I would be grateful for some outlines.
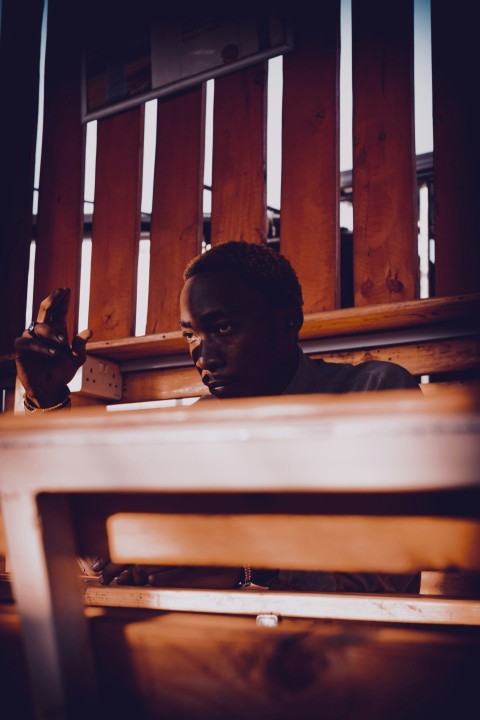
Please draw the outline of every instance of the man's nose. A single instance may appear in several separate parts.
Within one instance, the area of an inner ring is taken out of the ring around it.
[[[197,368],[200,370],[214,371],[224,364],[224,359],[215,342],[208,339],[203,339],[192,354],[193,359]]]

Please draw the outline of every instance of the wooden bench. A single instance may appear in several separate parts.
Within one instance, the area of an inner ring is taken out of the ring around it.
[[[77,555],[108,551],[117,561],[205,565],[251,565],[308,570],[407,572],[423,570],[479,572],[479,397],[456,390],[423,397],[404,391],[332,398],[318,396],[230,401],[213,406],[108,415],[100,410],[80,410],[39,423],[22,419],[1,419],[1,498],[16,601],[20,614],[38,717],[50,717],[55,707],[75,718],[97,701],[102,708],[117,682],[116,697],[138,702],[144,717],[156,717],[155,704],[165,702],[183,717],[220,717],[239,704],[250,674],[241,657],[260,654],[261,679],[254,686],[253,716],[261,717],[268,702],[268,662],[287,663],[312,657],[312,667],[285,668],[287,682],[311,689],[298,697],[303,718],[309,700],[322,701],[310,685],[324,682],[323,653],[328,655],[327,685],[333,697],[343,683],[372,688],[376,664],[385,649],[388,683],[393,683],[393,698],[401,691],[392,675],[409,657],[412,688],[423,684],[427,698],[443,696],[429,684],[439,681],[439,663],[453,646],[466,697],[473,695],[472,667],[479,668],[480,600],[423,596],[377,596],[250,591],[164,590],[144,588],[101,588],[79,577]],[[359,677],[348,662],[335,670],[340,656],[325,649],[342,642],[367,663]],[[268,628],[256,627],[254,617],[264,615],[285,618],[266,641],[265,654],[257,649]],[[210,689],[229,679],[218,707],[208,688],[198,689],[209,671],[216,677]],[[85,604],[102,609],[102,617],[95,617],[85,621]],[[168,654],[173,642],[176,657],[170,669],[159,648]],[[354,622],[362,640],[352,639],[344,624]],[[405,689],[404,701],[410,708],[416,689]],[[178,621],[164,617],[167,611],[181,614]],[[292,660],[282,643],[293,643]],[[211,657],[211,672],[204,667],[205,654]],[[390,707],[382,689],[380,707]],[[434,665],[420,669],[427,657]]]
[[[464,494],[466,459],[457,448],[471,445],[471,410],[479,375],[480,244],[474,242],[480,222],[475,189],[479,155],[475,95],[470,91],[476,65],[476,27],[446,3],[432,2],[432,62],[434,151],[428,238],[435,246],[433,297],[419,300],[416,155],[414,139],[413,72],[413,2],[354,1],[352,19],[354,152],[352,174],[354,226],[353,273],[348,289],[355,308],[340,308],[340,282],[345,280],[339,240],[339,144],[340,2],[323,2],[321,23],[303,7],[287,3],[296,46],[283,62],[281,232],[279,248],[292,260],[304,289],[306,319],[300,342],[309,354],[356,363],[371,356],[398,361],[419,377],[470,385],[470,394],[445,410],[443,390],[425,384],[427,400],[417,418],[398,408],[406,434],[389,440],[421,443],[418,482],[432,481],[435,495],[439,472],[456,496]],[[157,718],[162,707],[167,718],[242,717],[308,717],[312,706],[333,717],[356,713],[360,716],[436,717],[446,710],[453,716],[477,701],[478,650],[473,624],[460,633],[457,623],[476,623],[477,604],[461,597],[454,602],[416,598],[415,617],[436,622],[435,629],[413,631],[407,603],[395,601],[394,620],[409,623],[408,631],[389,622],[386,636],[378,619],[393,610],[373,597],[351,605],[346,598],[326,598],[315,621],[311,598],[306,598],[308,620],[289,616],[268,636],[245,615],[261,610],[262,593],[211,594],[208,599],[243,615],[212,619],[188,591],[170,594],[142,588],[135,597],[144,604],[195,611],[193,617],[171,613],[144,619],[145,608],[114,608],[88,620],[94,637],[101,689],[118,699],[118,710]],[[203,392],[179,336],[177,302],[183,267],[202,247],[206,84],[158,102],[153,206],[149,224],[151,258],[146,336],[134,337],[145,109],[143,105],[98,121],[88,324],[95,330],[89,354],[120,365],[123,402],[191,398]],[[0,380],[6,412],[14,408],[15,373],[12,343],[25,327],[31,240],[36,241],[32,308],[57,286],[71,287],[70,337],[78,328],[84,212],[85,129],[81,121],[81,60],[86,41],[102,22],[97,2],[90,14],[83,4],[48,0],[43,136],[38,212],[31,222],[43,0],[30,1],[28,23],[21,2],[3,0],[0,69],[5,96],[16,111],[0,115],[1,173],[4,201],[0,221],[0,288],[5,312],[0,328]],[[81,653],[71,667],[72,647],[84,647],[83,602],[106,603],[105,590],[90,584],[77,592],[73,544],[59,564],[48,562],[52,578],[45,577],[45,557],[51,557],[35,522],[58,507],[58,521],[71,518],[60,510],[66,503],[111,493],[118,501],[135,476],[134,469],[118,488],[116,479],[137,465],[138,453],[119,468],[118,453],[134,453],[139,433],[186,416],[135,415],[114,419],[101,411],[46,420],[43,427],[21,418],[2,418],[2,498],[18,602],[39,717],[62,714],[65,704],[83,717],[96,707]],[[268,72],[263,62],[215,81],[211,237],[212,244],[233,238],[267,242],[265,175]],[[299,437],[292,472],[283,489],[291,498],[290,480],[316,470],[319,454],[307,465]],[[402,464],[385,457],[381,474],[388,496],[397,499],[405,492],[389,482]],[[364,456],[358,495],[372,499],[371,461]],[[264,465],[272,482],[264,494],[272,499],[290,459],[280,466]],[[228,496],[249,497],[243,453],[235,469],[243,475]],[[157,464],[183,459],[183,448],[162,444]],[[423,589],[452,592],[439,586],[456,573],[424,576]],[[116,604],[135,604],[130,590],[110,588]],[[79,462],[70,462],[71,486],[57,460],[63,452]],[[412,439],[407,428],[427,418],[429,431]],[[456,546],[463,580],[474,563]],[[282,599],[280,609],[299,614],[299,597]],[[244,434],[253,420],[236,406],[234,414]],[[50,584],[61,570],[65,596],[60,601]],[[4,617],[6,638],[16,637],[11,607]],[[105,404],[109,399],[80,393],[73,402]],[[332,423],[354,443],[346,417]],[[444,570],[446,558],[433,555],[430,573]],[[332,417],[350,408],[349,399],[337,400]],[[16,518],[22,517],[25,544],[17,543]],[[191,488],[181,493],[181,513],[187,512]],[[17,687],[5,670],[5,698]],[[314,483],[299,500],[324,492]],[[439,537],[430,523],[425,549]],[[329,462],[348,461],[325,448]],[[154,491],[171,496],[175,489],[163,484]],[[223,414],[205,425],[224,427]],[[167,682],[153,687],[149,678],[159,675]],[[350,626],[363,608],[361,628]],[[254,446],[268,450],[266,436]],[[425,569],[426,554],[414,566]],[[310,401],[301,399],[301,417]],[[336,630],[348,618],[344,634]],[[52,540],[47,523],[44,541]],[[105,438],[103,461],[99,437]]]

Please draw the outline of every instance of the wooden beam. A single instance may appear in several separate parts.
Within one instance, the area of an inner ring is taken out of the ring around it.
[[[84,581],[83,595],[85,604],[94,606],[143,608],[148,610],[202,613],[219,613],[229,615],[273,615],[280,619],[286,617],[397,623],[421,623],[448,625],[463,625],[480,626],[480,603],[472,600],[432,598],[413,596],[406,601],[405,596],[327,593],[296,593],[265,592],[258,588],[239,591],[162,589],[147,587],[135,587],[103,586],[96,580],[88,579]]]

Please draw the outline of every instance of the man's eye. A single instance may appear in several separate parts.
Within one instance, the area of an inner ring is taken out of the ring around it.
[[[222,336],[230,334],[234,330],[234,326],[230,323],[225,322],[223,323],[219,323],[215,326],[215,330],[216,334]]]
[[[197,337],[193,332],[185,331],[182,334],[185,339],[186,339],[188,343],[194,343],[197,338]]]

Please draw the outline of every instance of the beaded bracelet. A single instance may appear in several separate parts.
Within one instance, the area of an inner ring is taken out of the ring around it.
[[[29,415],[37,413],[43,413],[58,410],[65,409],[69,409],[71,406],[71,397],[69,392],[64,400],[57,404],[53,406],[45,408],[38,407],[31,402],[26,393],[24,393],[23,397],[24,403],[24,408],[25,412]]]
[[[244,575],[243,579],[239,583],[239,587],[247,587],[251,586],[252,582],[252,570],[250,566],[248,565],[244,565],[243,568]]]

